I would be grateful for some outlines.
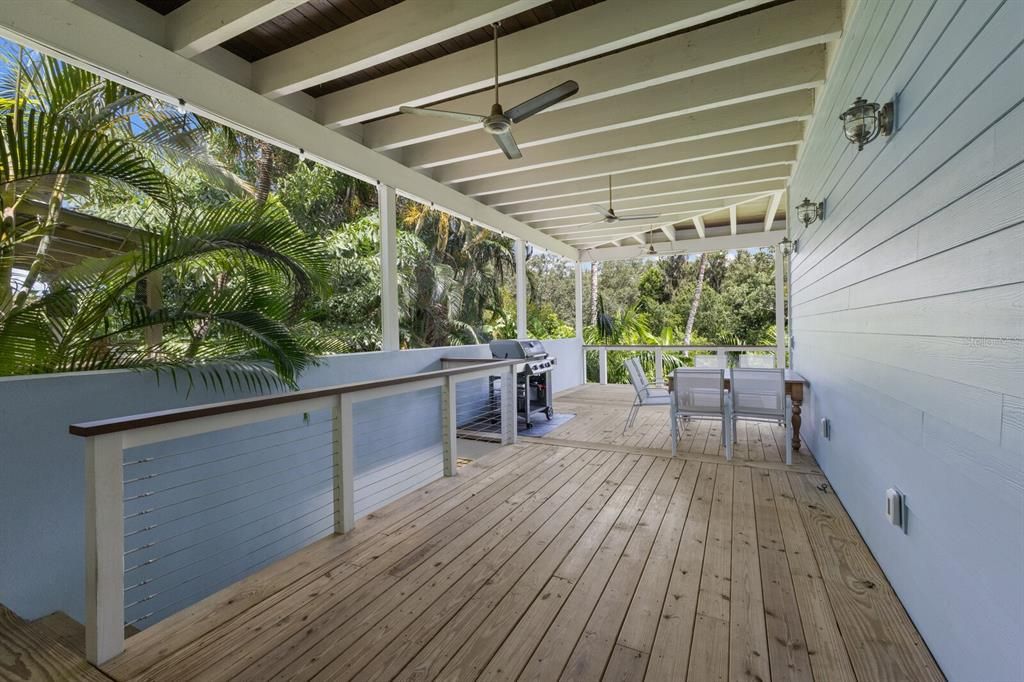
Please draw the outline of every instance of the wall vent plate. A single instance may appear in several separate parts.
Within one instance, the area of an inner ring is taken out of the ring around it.
[[[820,421],[820,430],[821,436],[827,440],[831,438],[831,426],[829,418],[822,418]]]
[[[891,524],[902,529],[906,533],[906,506],[905,497],[902,492],[895,488],[889,488],[886,492],[886,515]]]

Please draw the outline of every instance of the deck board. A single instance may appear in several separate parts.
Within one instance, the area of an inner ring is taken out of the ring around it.
[[[622,429],[630,397],[618,387],[587,387],[558,399],[556,409],[578,415],[546,437],[495,450],[460,468],[458,476],[431,484],[360,521],[352,534],[324,539],[129,639],[126,653],[103,666],[117,680],[331,679],[468,680],[829,680],[942,679],[942,674],[808,451],[796,452],[792,468],[781,464],[782,427],[741,422],[733,461],[723,459],[720,426],[700,420],[682,426],[679,455],[671,458],[666,415],[660,410],[643,410],[633,429]]]

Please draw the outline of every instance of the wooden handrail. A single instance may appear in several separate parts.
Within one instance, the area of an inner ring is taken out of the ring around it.
[[[485,362],[466,364],[469,366],[438,370],[391,378],[350,383],[315,389],[308,389],[285,394],[226,401],[185,408],[179,408],[95,421],[78,423],[69,426],[69,433],[76,436],[91,437],[200,418],[344,394],[356,393],[367,390],[477,372],[485,368],[501,368],[522,363],[522,360],[489,360]]]

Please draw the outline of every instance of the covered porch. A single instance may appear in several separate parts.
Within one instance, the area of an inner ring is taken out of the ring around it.
[[[173,110],[361,183],[374,208],[359,255],[368,272],[372,348],[318,355],[279,390],[215,386],[179,393],[149,373],[81,371],[0,377],[0,605],[30,620],[61,609],[84,623],[83,650],[60,655],[73,669],[119,680],[395,679],[736,680],[1024,680],[1024,317],[1024,92],[1024,2],[1000,0],[16,0],[0,13],[0,38],[121,84]],[[606,382],[641,341],[613,340],[599,332],[596,263],[681,259],[717,251],[760,255],[761,299],[737,287],[724,310],[738,317],[748,300],[769,318],[756,338],[716,337],[714,348],[690,343],[704,269],[696,280],[684,345],[643,346],[651,380],[667,380],[666,366],[697,366],[693,353],[713,353],[724,380],[746,352],[764,360],[784,388],[791,373],[803,378],[792,398],[795,453],[787,466],[781,426],[740,421],[734,457],[727,461],[714,421],[685,422],[673,457],[667,409],[649,406],[624,430],[634,389]],[[413,202],[505,247],[510,285],[493,296],[511,312],[474,339],[410,346],[403,311],[436,307],[446,323],[453,306],[404,295],[413,278],[402,262],[402,201]],[[518,360],[493,355],[485,340],[530,336],[528,260],[535,247],[562,261],[568,305],[560,338],[543,340],[557,364],[542,379],[564,421],[540,436],[517,435]],[[12,224],[65,213],[48,237],[56,268],[131,248],[135,228],[62,206],[63,173],[10,163],[10,186],[31,186],[37,173],[58,176],[50,203],[4,206]],[[54,676],[20,628],[0,628],[0,646],[18,674]],[[159,269],[134,290],[140,309],[161,313]],[[163,325],[148,318],[135,350],[145,358]],[[16,253],[31,274],[41,249],[28,241]],[[47,291],[35,277],[17,292],[22,302]],[[465,423],[487,437],[469,440]]]
[[[667,420],[661,409],[646,411],[624,435],[621,425],[632,398],[628,386],[587,385],[558,395],[556,411],[576,416],[543,438],[526,438],[508,446],[465,445],[458,477],[436,481],[370,514],[346,535],[326,538],[127,639],[125,653],[100,666],[113,679],[303,679],[826,680],[943,679],[930,654],[829,483],[805,448],[787,468],[779,455],[783,428],[742,422],[733,461],[721,457],[718,426],[706,421],[687,425],[678,457],[667,451]]]

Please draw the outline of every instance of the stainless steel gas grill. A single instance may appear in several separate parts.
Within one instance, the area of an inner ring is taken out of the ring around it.
[[[548,354],[540,341],[529,339],[519,340],[493,340],[489,345],[493,357],[497,359],[523,359],[523,364],[517,373],[517,415],[524,421],[527,428],[532,427],[532,415],[538,412],[543,412],[549,421],[553,416],[552,397],[552,386],[549,375],[556,364],[556,358]]]

